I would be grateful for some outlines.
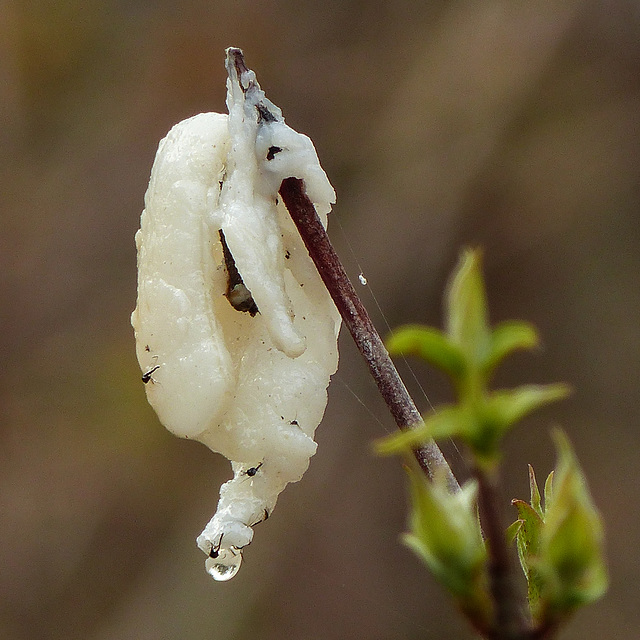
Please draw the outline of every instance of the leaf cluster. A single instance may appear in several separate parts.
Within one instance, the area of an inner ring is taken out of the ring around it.
[[[488,486],[497,475],[503,437],[524,417],[539,408],[564,397],[570,392],[566,384],[525,385],[512,389],[490,390],[490,384],[497,366],[514,351],[534,349],[539,343],[536,329],[526,322],[510,321],[490,327],[479,250],[465,250],[445,296],[445,331],[419,325],[399,327],[386,342],[391,355],[418,356],[446,373],[454,386],[457,402],[439,407],[417,427],[376,442],[378,454],[409,454],[430,439],[455,438],[464,445],[478,480]],[[515,542],[527,581],[532,630],[554,629],[577,608],[601,597],[608,585],[603,557],[602,523],[588,492],[586,482],[566,437],[559,432],[554,435],[559,457],[556,471],[551,473],[544,487],[544,504],[533,471],[530,467],[531,501],[513,500],[519,518],[508,530],[509,539]],[[443,477],[437,476],[431,481],[412,467],[409,471],[411,502],[410,531],[402,538],[451,593],[474,626],[487,637],[502,637],[496,630],[497,593],[491,587],[492,578],[488,551],[477,510],[478,482],[468,482],[459,493],[451,493]],[[497,534],[498,544],[506,539]]]
[[[501,440],[514,425],[535,410],[551,402],[564,398],[570,391],[565,384],[525,385],[512,389],[488,390],[495,368],[508,356],[516,351],[535,348],[539,342],[537,333],[533,325],[520,321],[506,321],[493,328],[489,326],[486,296],[480,265],[482,256],[479,251],[467,250],[462,255],[460,263],[448,289],[445,307],[446,331],[419,325],[406,325],[394,331],[387,341],[387,347],[392,355],[420,357],[445,372],[453,383],[457,397],[457,403],[440,407],[434,414],[426,417],[422,426],[393,436],[380,442],[377,450],[383,454],[397,453],[418,445],[428,439],[458,438],[468,447],[475,461],[486,468],[494,467],[499,461]]]
[[[516,541],[520,562],[528,583],[528,600],[533,620],[541,625],[550,626],[567,617],[579,607],[595,601],[604,595],[608,583],[603,551],[604,536],[601,519],[587,488],[586,480],[568,440],[560,430],[553,433],[558,455],[557,468],[548,475],[544,488],[544,503],[541,498],[533,468],[529,465],[530,503],[517,499],[512,501],[518,512],[518,518],[508,530],[509,537]]]

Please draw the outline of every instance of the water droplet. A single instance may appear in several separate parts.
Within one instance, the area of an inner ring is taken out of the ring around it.
[[[360,273],[358,277],[360,282],[363,286],[366,286],[367,284],[367,280],[363,273]]]
[[[234,577],[239,570],[242,560],[241,550],[232,549],[220,549],[217,558],[208,558],[205,562],[205,566],[206,570],[213,579],[217,581],[227,581]]]

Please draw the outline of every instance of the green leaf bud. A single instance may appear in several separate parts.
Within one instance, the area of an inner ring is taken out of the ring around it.
[[[556,430],[554,437],[558,451],[557,469],[549,475],[545,484],[543,510],[540,493],[533,472],[530,466],[531,505],[519,500],[512,501],[518,512],[518,519],[510,529],[515,538],[521,564],[528,582],[529,603],[533,619],[540,624],[556,623],[569,615],[578,607],[597,600],[605,593],[608,583],[603,551],[603,529],[600,516],[590,496],[583,473],[567,438],[562,432]]]
[[[403,536],[403,542],[420,557],[436,577],[455,597],[462,608],[477,622],[488,619],[491,608],[487,588],[487,555],[478,520],[476,506],[477,486],[476,482],[468,482],[455,494],[450,493],[443,478],[436,477],[433,482],[429,482],[424,475],[409,469],[412,509],[410,517],[410,532]]]
[[[559,458],[553,481],[552,500],[545,508],[545,520],[540,539],[539,569],[544,581],[541,597],[547,615],[555,616],[569,613],[578,607],[597,600],[605,593],[608,582],[603,550],[604,538],[602,521],[589,493],[585,478],[567,438],[561,431],[555,431],[554,436]]]

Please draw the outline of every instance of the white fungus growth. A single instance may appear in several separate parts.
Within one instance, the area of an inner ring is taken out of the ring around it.
[[[197,440],[230,459],[235,477],[221,487],[217,511],[196,542],[207,556],[206,570],[217,580],[229,580],[239,569],[242,548],[252,541],[253,526],[268,517],[286,484],[300,480],[317,448],[313,436],[326,408],[326,388],[337,367],[337,340],[340,318],[277,192],[282,180],[290,176],[302,179],[324,225],[335,195],[309,138],[292,130],[284,122],[280,110],[264,97],[253,72],[245,69],[240,50],[227,51],[229,114],[203,113],[175,125],[159,145],[136,238],[138,253],[138,301],[132,316],[137,352],[148,399],[164,426],[178,436]]]

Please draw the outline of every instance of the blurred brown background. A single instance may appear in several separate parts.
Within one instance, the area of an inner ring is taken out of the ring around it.
[[[272,519],[259,527],[237,578],[217,585],[205,573],[194,539],[215,509],[219,484],[230,475],[226,461],[197,444],[175,439],[160,426],[145,399],[128,319],[136,299],[134,237],[157,144],[174,123],[197,112],[224,109],[224,47],[241,46],[272,101],[282,107],[289,125],[310,135],[340,198],[331,222],[331,234],[354,279],[362,268],[390,325],[418,321],[439,324],[443,285],[464,243],[483,245],[493,320],[522,317],[539,325],[545,349],[511,359],[498,383],[566,380],[576,387],[572,398],[529,419],[511,439],[505,471],[505,512],[513,518],[507,499],[527,496],[526,462],[546,476],[554,461],[548,427],[561,423],[573,440],[607,524],[612,587],[604,601],[580,613],[562,635],[565,639],[640,637],[637,481],[639,444],[640,272],[639,180],[640,8],[636,0],[486,0],[304,3],[289,1],[2,0],[0,4],[0,320],[0,636],[14,640],[389,639],[471,638],[446,596],[398,539],[406,516],[404,477],[397,460],[373,458],[369,442],[394,427],[349,339],[342,335],[341,367],[332,385],[327,415],[317,434],[320,449],[303,481],[284,492]],[[451,397],[444,379],[416,362],[412,367],[434,405]],[[381,330],[387,330],[368,289],[359,287]],[[429,405],[409,374],[408,381],[424,411]]]

